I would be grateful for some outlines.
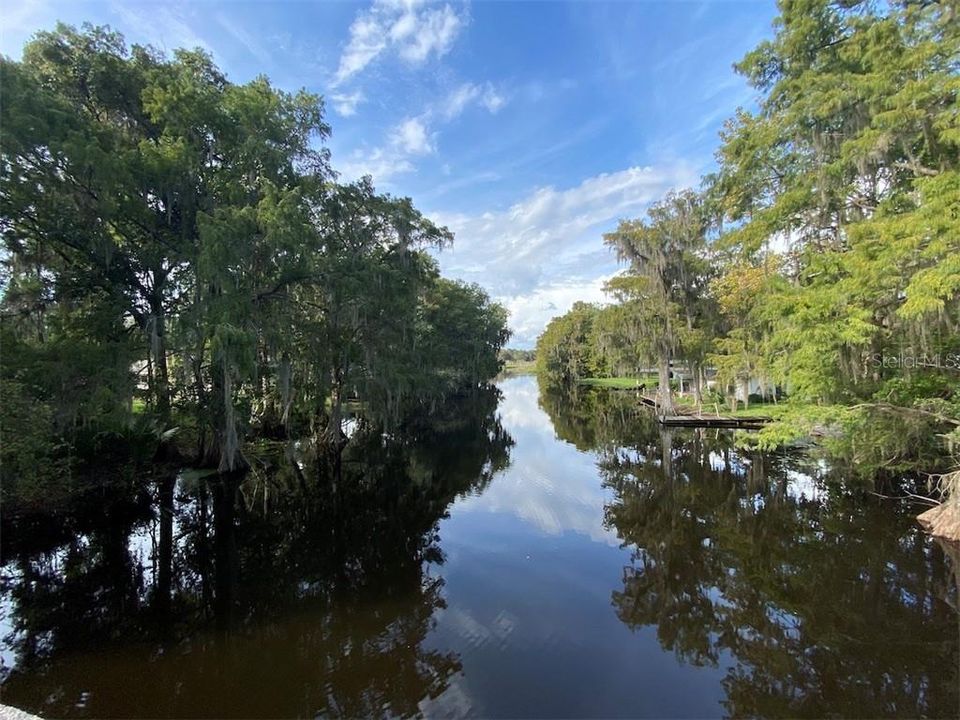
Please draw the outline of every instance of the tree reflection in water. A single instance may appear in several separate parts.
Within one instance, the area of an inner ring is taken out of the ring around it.
[[[84,501],[56,528],[27,525],[4,529],[4,595],[12,607],[13,630],[4,641],[16,660],[3,679],[4,702],[54,716],[302,716],[374,717],[415,715],[422,700],[439,696],[462,666],[457,655],[423,648],[436,609],[443,607],[442,580],[431,575],[427,564],[443,562],[436,527],[457,495],[481,490],[495,472],[508,464],[512,440],[496,418],[498,391],[491,387],[438,409],[429,420],[411,423],[388,435],[377,429],[361,428],[336,463],[309,453],[309,445],[264,447],[254,454],[254,469],[242,479],[162,478],[153,497],[119,486]]]
[[[960,716],[960,657],[957,568],[946,558],[942,547],[921,532],[911,517],[917,510],[868,495],[841,490],[836,478],[815,466],[803,473],[800,458],[736,452],[730,433],[711,431],[663,431],[648,412],[636,408],[630,394],[583,388],[574,399],[542,387],[541,400],[562,440],[597,451],[600,475],[615,497],[605,508],[605,521],[631,550],[631,563],[624,568],[622,588],[614,589],[611,602],[620,620],[632,629],[655,626],[660,645],[691,664],[726,667],[724,707],[732,717],[801,717]]]

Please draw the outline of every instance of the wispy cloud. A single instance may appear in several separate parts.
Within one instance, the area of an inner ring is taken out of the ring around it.
[[[350,29],[350,40],[340,59],[338,68],[334,81],[335,86],[340,84],[362,70],[387,47],[388,39],[383,27],[374,16],[362,15],[353,22]]]
[[[419,0],[376,0],[370,8],[357,15],[350,27],[349,38],[340,59],[333,83],[336,87],[361,72],[384,52],[393,52],[409,64],[421,64],[432,56],[440,57],[448,53],[466,21],[466,16],[458,14],[449,3],[441,6],[428,5]]]
[[[497,171],[487,170],[469,174],[458,173],[455,178],[434,186],[432,190],[418,195],[419,201],[430,201],[443,196],[452,191],[463,188],[488,183],[493,183],[502,179],[503,175]],[[446,163],[441,170],[445,176],[453,176],[453,167]]]
[[[355,115],[358,106],[367,99],[361,90],[357,90],[351,93],[335,93],[331,95],[332,104],[335,110],[343,117],[350,117]]]
[[[212,53],[214,49],[208,41],[194,30],[195,22],[191,22],[188,8],[176,5],[158,6],[137,6],[114,1],[111,5],[112,11],[120,18],[123,28],[129,39],[136,39],[167,50],[178,48],[202,48]]]
[[[223,13],[217,13],[215,17],[217,22],[228,34],[235,42],[241,46],[251,55],[257,59],[261,66],[267,67],[272,64],[272,59],[271,55],[260,43],[256,37],[238,24],[227,15]]]
[[[339,164],[340,173],[349,181],[370,174],[378,184],[387,183],[395,176],[414,170],[413,158],[433,153],[435,149],[433,138],[422,117],[408,117],[390,129],[386,145],[369,149],[365,148],[356,150],[344,161]]]
[[[344,180],[355,180],[366,175],[371,175],[378,184],[389,182],[395,176],[412,171],[414,167],[410,159],[396,148],[389,147],[377,147],[372,149],[358,148],[337,163],[337,168]]]
[[[403,152],[410,155],[420,155],[432,153],[434,148],[423,120],[419,118],[408,118],[395,127],[391,134],[391,144],[398,148]]]
[[[422,63],[434,52],[438,57],[448,53],[464,21],[454,11],[450,5],[445,5],[441,8],[417,13],[407,9],[400,21],[392,28],[391,37],[397,44],[400,57],[412,63]]]
[[[447,120],[451,120],[462,114],[471,104],[478,103],[485,108],[492,114],[497,113],[507,102],[506,97],[495,89],[491,83],[481,85],[470,83],[464,83],[455,88],[439,105],[439,114]]]
[[[600,300],[602,283],[616,270],[615,260],[602,246],[601,234],[620,218],[638,216],[651,203],[673,188],[694,184],[698,176],[695,168],[680,162],[663,167],[633,167],[588,178],[575,187],[559,190],[553,187],[539,188],[505,210],[470,215],[434,213],[433,219],[452,228],[456,237],[452,250],[444,251],[439,257],[443,270],[451,275],[480,283],[511,310],[511,324],[518,345],[530,345],[550,317],[565,312],[577,299]]]
[[[15,3],[7,3],[3,9],[4,16],[0,26],[0,52],[14,56],[18,56],[24,43],[39,29],[49,26],[55,18],[55,12],[46,0],[25,0]]]
[[[379,183],[389,182],[394,176],[414,170],[413,158],[436,153],[438,133],[436,125],[454,120],[462,114],[472,105],[482,106],[492,114],[498,112],[507,102],[503,94],[499,92],[489,83],[482,84],[463,83],[440,100],[433,103],[420,115],[406,118],[389,130],[385,144],[369,149],[356,150],[341,167],[342,174],[348,179],[353,179],[369,173]],[[332,96],[334,106],[341,115],[353,115],[357,102],[355,93],[350,95],[336,94]],[[450,165],[444,165],[446,172],[450,172]]]
[[[511,345],[532,346],[538,336],[552,318],[562,314],[568,310],[577,302],[600,303],[609,301],[603,290],[605,284],[615,273],[610,271],[592,279],[569,282],[548,282],[535,287],[528,292],[502,299],[509,313],[511,328],[514,334]]]

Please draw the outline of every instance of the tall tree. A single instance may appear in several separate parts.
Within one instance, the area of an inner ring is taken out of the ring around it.
[[[68,338],[93,363],[64,362],[62,379],[82,375],[84,382],[112,389],[120,424],[133,422],[133,395],[141,394],[135,374],[145,387],[146,413],[160,438],[170,438],[177,427],[191,434],[200,461],[226,472],[244,470],[243,440],[252,433],[286,436],[311,434],[322,442],[343,445],[344,403],[356,400],[366,423],[396,425],[405,414],[487,379],[499,369],[497,354],[507,337],[505,312],[479,289],[444,282],[427,250],[448,246],[453,234],[424,217],[408,199],[378,194],[370,179],[337,185],[322,143],[329,132],[319,96],[278,91],[263,76],[243,85],[231,83],[204,52],[177,50],[171,58],[146,47],[127,48],[121,36],[105,28],[61,26],[30,41],[20,62],[0,61],[5,98],[0,108],[2,172],[0,230],[5,247],[4,332],[18,343],[18,351],[4,358],[4,389],[12,395],[85,408],[78,417],[108,417],[107,403],[38,382],[6,359],[48,356]]]
[[[673,413],[674,402],[670,386],[671,364],[685,345],[688,351],[686,359],[697,366],[703,354],[703,339],[698,331],[698,305],[705,298],[710,269],[707,259],[707,222],[700,197],[691,190],[671,194],[651,207],[646,220],[622,221],[616,230],[604,236],[604,242],[616,251],[619,260],[628,263],[627,275],[612,281],[609,288],[633,303],[651,355],[655,358],[658,369],[658,405],[665,414]]]
[[[869,397],[886,378],[872,361],[878,354],[905,353],[912,356],[946,350],[960,317],[960,272],[955,259],[960,252],[956,222],[960,128],[958,113],[960,39],[955,2],[871,4],[805,0],[782,3],[776,36],[748,54],[737,67],[762,95],[759,113],[740,112],[724,131],[717,185],[726,217],[734,225],[723,241],[754,265],[764,246],[786,252],[785,276],[791,281],[780,295],[782,311],[771,340],[781,378],[789,374],[794,393],[821,401],[841,401],[851,396]]]

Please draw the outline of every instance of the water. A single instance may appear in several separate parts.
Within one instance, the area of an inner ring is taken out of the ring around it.
[[[683,431],[665,434],[623,394],[588,389],[575,397],[540,392],[533,377],[518,377],[387,436],[358,430],[337,468],[310,455],[308,447],[262,447],[252,454],[255,470],[241,482],[220,482],[188,474],[96,492],[55,523],[7,523],[2,548],[3,702],[46,715],[80,717],[433,716],[523,717],[960,716],[960,623],[956,569],[947,551],[917,530],[910,506],[832,490],[828,471],[804,458],[737,453],[728,433]]]

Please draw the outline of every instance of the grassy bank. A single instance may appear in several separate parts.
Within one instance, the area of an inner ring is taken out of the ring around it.
[[[740,418],[748,418],[767,417],[775,420],[786,414],[790,408],[799,407],[796,403],[792,404],[786,400],[781,400],[776,403],[772,402],[753,402],[746,408],[742,402],[738,402],[735,410],[728,402],[720,402],[704,400],[702,407],[703,413],[714,413],[721,416]],[[674,394],[674,405],[686,407],[693,407],[697,404],[692,394]]]
[[[768,417],[775,419],[783,416],[789,408],[796,408],[795,404],[791,404],[786,400],[781,400],[777,403],[769,402],[762,403],[754,402],[745,408],[742,402],[737,404],[737,408],[733,410],[728,402],[704,401],[702,405],[703,413],[715,413],[722,416],[745,418]],[[642,385],[648,390],[653,391],[658,387],[658,377],[651,373],[639,376],[633,376],[602,378],[594,377],[580,379],[579,384],[588,386],[621,389],[635,389]],[[679,406],[688,407],[695,407],[695,400],[692,394],[688,393],[681,395],[674,392],[674,403]]]
[[[536,372],[536,363],[532,360],[518,360],[512,361],[505,361],[501,372],[501,376],[506,376],[532,374]]]
[[[627,388],[631,389],[637,387],[642,384],[648,387],[656,387],[658,383],[657,376],[653,374],[631,377],[595,378],[584,378],[579,381],[580,384],[592,386],[603,387],[618,388],[622,389]]]

